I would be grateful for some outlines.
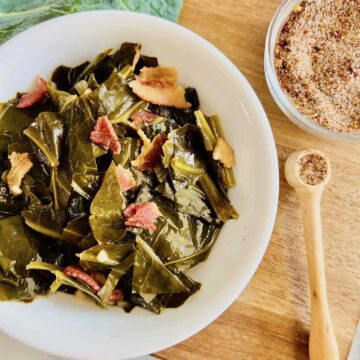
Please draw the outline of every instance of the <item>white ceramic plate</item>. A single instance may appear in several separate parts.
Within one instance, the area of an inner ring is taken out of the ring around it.
[[[0,329],[22,342],[49,353],[65,357],[88,360],[118,360],[155,352],[175,344],[189,337],[213,321],[233,302],[250,280],[261,260],[270,239],[276,213],[278,194],[278,172],[277,155],[271,130],[265,113],[256,95],[242,74],[219,50],[195,34],[175,24],[150,16],[127,12],[107,11],[97,11],[64,16],[42,23],[20,34],[0,47],[0,101],[14,96],[17,91],[26,91],[31,87],[37,74],[47,78],[58,64],[74,65],[91,58],[99,52],[109,47],[118,48],[123,41],[143,43],[143,53],[158,57],[160,64],[177,67],[180,74],[180,81],[183,85],[196,87],[200,97],[201,107],[206,114],[220,114],[226,137],[236,151],[237,165],[235,169],[238,186],[230,192],[231,199],[241,215],[240,219],[226,224],[208,260],[191,271],[192,276],[203,283],[202,290],[190,298],[181,308],[168,310],[158,316],[140,309],[126,315],[120,308],[104,310],[92,304],[64,294],[39,299],[30,304],[0,303]]]

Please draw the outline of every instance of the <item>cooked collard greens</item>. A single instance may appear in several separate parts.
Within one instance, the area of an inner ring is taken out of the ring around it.
[[[232,168],[235,163],[234,152],[226,141],[217,116],[207,117],[199,109],[199,100],[195,88],[183,88],[178,82],[178,70],[159,66],[157,59],[141,54],[141,44],[123,43],[118,51],[106,50],[91,61],[72,67],[62,65],[55,69],[49,82],[38,76],[34,89],[0,105],[0,280],[0,300],[32,301],[36,296],[60,291],[72,294],[81,293],[102,306],[121,305],[128,311],[137,306],[156,313],[165,308],[181,306],[201,285],[186,274],[187,270],[206,260],[224,222],[240,217],[227,196],[227,190],[236,184]]]

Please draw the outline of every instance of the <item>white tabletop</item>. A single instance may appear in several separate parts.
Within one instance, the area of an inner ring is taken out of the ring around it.
[[[6,355],[4,359],[9,360],[25,360],[23,359],[30,360],[66,360],[66,359],[54,356],[49,355],[38,351],[27,346],[11,338],[4,334],[5,333],[0,332],[0,344],[1,354]],[[155,358],[148,356],[140,358],[134,359],[132,360],[153,360]]]

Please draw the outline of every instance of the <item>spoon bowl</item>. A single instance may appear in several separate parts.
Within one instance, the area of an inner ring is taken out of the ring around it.
[[[289,156],[285,164],[285,176],[289,185],[295,189],[302,188],[312,192],[321,191],[328,183],[331,177],[331,164],[328,156],[323,152],[317,149],[303,149],[305,150],[300,150],[293,153]],[[315,185],[308,184],[301,178],[300,173],[300,160],[309,155],[316,155],[324,159],[326,163],[326,175],[321,182]]]

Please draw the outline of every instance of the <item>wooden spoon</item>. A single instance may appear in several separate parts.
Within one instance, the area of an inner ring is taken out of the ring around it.
[[[310,360],[339,360],[339,352],[329,310],[327,298],[324,260],[322,238],[321,213],[320,206],[323,190],[331,176],[331,168],[329,158],[321,151],[314,149],[306,149],[308,150],[297,151],[290,155],[285,164],[285,175],[288,182],[295,190],[298,195],[302,212],[302,216],[306,246],[311,298],[311,325],[309,345]],[[323,173],[318,184],[310,185],[301,174],[301,165],[300,160],[306,156],[312,154],[322,157],[326,163],[325,174]]]

